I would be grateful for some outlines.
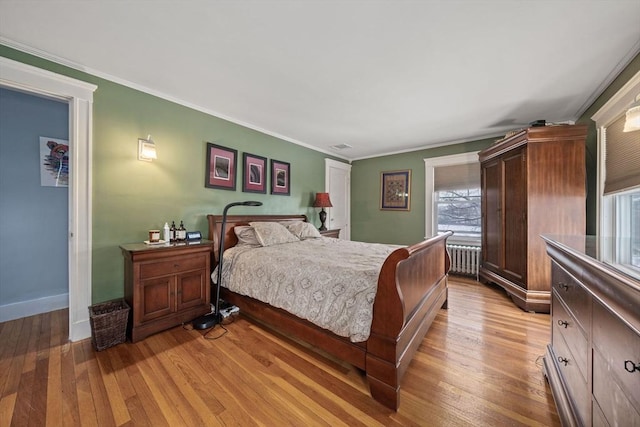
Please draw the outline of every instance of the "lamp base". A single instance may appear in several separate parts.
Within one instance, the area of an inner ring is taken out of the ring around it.
[[[214,326],[220,322],[216,313],[210,313],[205,315],[204,315],[197,318],[192,322],[193,328],[199,330],[208,329]]]
[[[319,213],[319,217],[321,222],[321,226],[319,227],[319,231],[326,231],[327,229],[325,225],[326,217],[327,215],[323,207],[322,209]]]

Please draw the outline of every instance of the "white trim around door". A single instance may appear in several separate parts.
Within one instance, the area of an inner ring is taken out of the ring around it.
[[[69,238],[68,242],[69,260],[69,337],[72,342],[91,337],[88,308],[91,304],[92,223],[92,177],[91,173],[92,155],[92,114],[93,94],[97,86],[5,58],[0,56],[0,86],[58,100],[67,101],[69,108],[69,143],[70,147],[69,170]]]

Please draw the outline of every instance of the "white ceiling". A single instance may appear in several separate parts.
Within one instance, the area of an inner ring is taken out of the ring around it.
[[[348,159],[356,159],[496,136],[540,118],[555,122],[576,120],[629,61],[640,51],[640,0],[546,0],[304,1],[129,0],[23,1],[0,0],[0,42],[198,109],[266,133]],[[336,152],[331,146],[347,143],[353,147]]]

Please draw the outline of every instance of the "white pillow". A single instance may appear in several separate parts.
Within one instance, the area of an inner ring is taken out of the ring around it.
[[[301,240],[304,240],[310,238],[318,238],[322,237],[321,235],[314,225],[308,222],[298,221],[293,221],[295,222],[290,222],[284,225],[290,232]]]
[[[257,238],[255,231],[252,226],[234,226],[234,232],[238,238],[238,242],[236,246],[255,246],[257,247],[261,245]]]
[[[285,243],[296,242],[300,240],[282,225],[276,222],[251,222],[250,224],[254,229],[258,242],[264,247]]]

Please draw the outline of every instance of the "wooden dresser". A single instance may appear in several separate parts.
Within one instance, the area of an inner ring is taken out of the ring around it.
[[[563,426],[640,426],[640,275],[627,275],[613,264],[603,262],[594,256],[600,243],[592,236],[555,237],[545,236],[547,251],[552,261],[552,283],[551,342],[548,346],[544,360],[544,367]]]
[[[125,298],[132,310],[128,327],[128,333],[132,343],[141,340],[152,334],[190,321],[199,316],[210,312],[210,264],[213,242],[204,240],[198,243],[179,244],[167,246],[152,246],[140,243],[122,245],[121,249],[125,260]]]
[[[482,281],[495,283],[504,288],[516,304],[524,310],[549,313],[550,308],[550,264],[545,252],[544,242],[540,238],[540,234],[584,234],[586,225],[586,189],[585,150],[586,126],[566,126],[533,127],[522,130],[496,143],[480,152],[482,197],[482,259],[479,274]]]

